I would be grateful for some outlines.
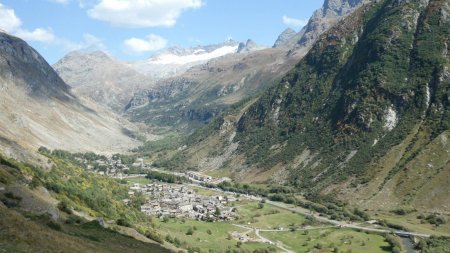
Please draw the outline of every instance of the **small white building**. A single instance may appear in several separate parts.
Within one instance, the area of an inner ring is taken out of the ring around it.
[[[188,212],[192,210],[193,210],[193,208],[192,204],[186,203],[182,203],[178,205],[178,209],[183,212]]]

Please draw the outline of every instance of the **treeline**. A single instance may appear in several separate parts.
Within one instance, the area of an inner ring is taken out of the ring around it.
[[[322,214],[327,216],[331,219],[336,220],[366,221],[370,219],[369,215],[363,211],[356,208],[354,209],[350,209],[342,203],[333,203],[329,201],[319,199],[320,203],[316,203],[306,200],[301,200],[296,197],[296,191],[293,187],[285,186],[270,186],[267,188],[263,188],[245,184],[227,182],[223,182],[217,185],[204,183],[202,185],[209,188],[218,188],[222,190],[242,194],[246,194],[263,197],[273,201],[296,205]]]
[[[423,253],[432,253],[441,252],[443,253],[450,252],[450,237],[442,236],[430,236],[432,237],[426,239],[420,240],[416,247],[416,249]]]
[[[38,152],[44,155],[51,156],[75,162],[78,162],[77,158],[81,159],[86,160],[89,162],[93,162],[97,160],[107,160],[107,157],[103,155],[98,155],[92,152],[80,153],[73,153],[63,150],[56,149],[52,151],[53,150],[50,150],[45,147],[39,147]]]
[[[79,166],[86,167],[86,165],[84,162],[95,165],[97,161],[107,161],[108,159],[106,156],[93,153],[95,152],[77,153],[73,153],[63,150],[56,149],[54,150],[50,150],[45,147],[39,147],[38,152],[46,156],[50,157],[54,157],[62,159],[67,160]],[[111,158],[112,160],[116,161],[120,160],[122,164],[129,166],[133,164],[135,160],[134,156],[125,155],[121,154],[113,154]]]
[[[162,182],[171,183],[181,184],[185,182],[188,182],[187,178],[181,176],[177,176],[172,174],[164,173],[156,171],[151,171],[147,173],[146,178],[148,179],[157,180]]]
[[[296,192],[293,187],[275,185],[277,186],[261,187],[254,186],[247,184],[233,183],[226,181],[222,182],[217,185],[206,183],[202,183],[202,186],[210,188],[218,188],[227,191],[243,194],[255,195],[268,198],[272,194],[292,194]]]

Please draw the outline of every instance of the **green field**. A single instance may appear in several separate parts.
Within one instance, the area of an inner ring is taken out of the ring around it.
[[[384,237],[377,235],[364,233],[346,229],[323,229],[321,230],[300,231],[290,232],[292,231],[279,232],[261,232],[261,235],[275,242],[281,242],[292,250],[299,253],[310,252],[311,249],[315,248],[320,249],[320,253],[331,252],[337,252],[333,250],[336,248],[341,252],[352,252],[357,253],[361,252],[368,253],[376,253],[391,252],[389,244],[386,242]]]
[[[232,225],[233,224],[222,222],[204,222],[192,220],[176,219],[171,219],[167,222],[163,222],[158,219],[154,219],[157,231],[165,238],[168,234],[173,238],[177,238],[183,244],[182,248],[193,247],[197,247],[201,249],[205,252],[207,252],[211,249],[215,251],[225,251],[228,249],[236,249],[238,241],[234,239],[230,239],[228,235],[233,232],[244,232],[246,230]],[[239,248],[252,252],[256,249],[265,249],[269,247],[267,244],[259,243],[255,243],[243,243]],[[186,234],[191,227],[194,233],[191,236]],[[211,234],[207,233],[210,229]]]
[[[149,184],[153,183],[155,181],[146,178],[144,177],[134,177],[132,178],[126,178],[126,179],[130,185],[135,184],[133,183],[138,183],[142,185]]]
[[[207,196],[211,196],[224,195],[224,193],[216,191],[203,188],[200,187],[196,187],[188,186],[195,190],[197,194]]]
[[[299,214],[295,213],[267,204],[263,204],[263,208],[259,207],[257,202],[245,202],[237,205],[236,206],[239,217],[239,220],[237,220],[237,223],[249,225],[253,227],[264,229],[274,229],[282,227],[287,228],[291,226],[301,226],[305,221],[305,217]]]

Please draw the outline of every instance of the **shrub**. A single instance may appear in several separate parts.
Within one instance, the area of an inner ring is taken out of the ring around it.
[[[186,235],[193,235],[194,233],[194,231],[192,227],[190,227],[186,233]]]
[[[52,220],[49,221],[45,224],[50,228],[54,230],[61,231],[62,229],[61,225],[56,222]]]
[[[62,200],[64,201],[60,201],[57,206],[59,210],[68,214],[73,214],[73,212],[68,203],[66,200]]]
[[[155,231],[151,230],[149,230],[145,232],[145,236],[150,239],[155,241],[161,244],[164,244],[164,241],[159,234],[158,235]]]
[[[120,226],[131,227],[131,225],[128,221],[123,218],[121,218],[117,220],[116,223],[116,224]]]
[[[66,220],[66,224],[81,224],[83,221],[84,220],[80,217],[76,215],[72,214],[70,214]]]

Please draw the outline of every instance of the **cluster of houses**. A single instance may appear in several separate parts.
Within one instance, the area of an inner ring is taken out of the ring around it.
[[[114,159],[114,157],[106,157],[103,159],[98,159],[93,161],[89,161],[83,158],[77,157],[76,160],[85,166],[86,169],[93,172],[98,174],[115,178],[122,179],[130,176],[126,172],[130,170],[130,168],[149,168],[150,164],[144,162],[144,158],[138,158],[131,164],[127,164],[123,163],[121,159],[119,158]],[[134,177],[139,176],[145,176],[145,174],[141,175],[133,175]]]
[[[178,185],[158,184],[154,183],[145,185],[135,184],[130,188],[129,195],[131,197],[138,193],[143,193],[146,197],[146,202],[141,207],[141,211],[148,215],[160,217],[183,217],[192,219],[210,221],[227,220],[231,220],[235,219],[237,215],[234,207],[230,206],[230,203],[238,201],[236,197],[231,195],[221,196],[208,196],[197,194],[196,191],[184,185]]]
[[[214,179],[210,176],[209,176],[202,174],[198,172],[193,171],[190,171],[186,172],[187,179],[188,178],[194,181],[206,182],[210,182]]]

